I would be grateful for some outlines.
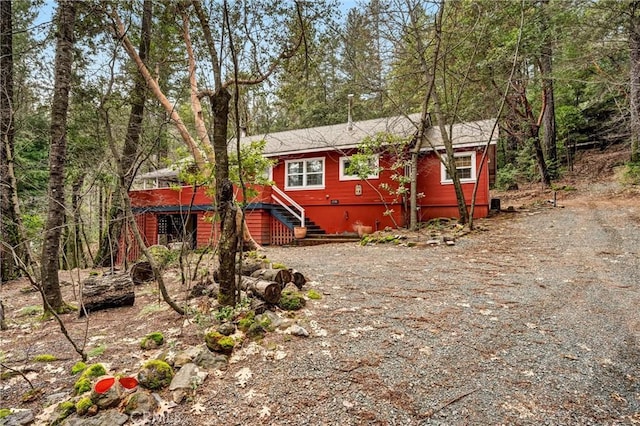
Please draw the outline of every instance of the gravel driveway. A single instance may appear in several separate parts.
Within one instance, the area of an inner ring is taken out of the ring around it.
[[[611,424],[640,424],[640,353],[637,340],[640,335],[640,210],[637,199],[619,201],[593,202],[505,215],[487,222],[488,231],[467,236],[454,246],[412,248],[384,245],[362,247],[348,244],[295,248],[268,248],[267,255],[305,272],[315,281],[311,285],[325,293],[323,300],[311,302],[304,325],[312,335],[307,338],[294,338],[274,348],[274,356],[254,354],[241,363],[233,364],[208,398],[203,394],[198,403],[213,409],[200,424],[343,425],[378,425]],[[180,413],[170,413],[168,423]]]

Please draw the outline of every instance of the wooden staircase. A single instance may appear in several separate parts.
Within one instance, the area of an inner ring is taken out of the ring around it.
[[[307,229],[307,234],[305,238],[301,239],[296,239],[292,241],[291,245],[306,246],[323,244],[351,242],[352,243],[361,241],[356,233],[332,234],[327,234],[326,231],[316,224],[310,219],[305,216],[305,226]],[[300,221],[282,206],[274,205],[271,210],[271,215],[277,219],[292,231],[295,226],[300,226]]]

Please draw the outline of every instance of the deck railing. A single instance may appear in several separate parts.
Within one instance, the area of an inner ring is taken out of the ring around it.
[[[301,226],[305,227],[305,209],[297,203],[285,193],[276,186],[274,184],[272,187],[273,192],[271,196],[273,200],[284,208],[297,219],[300,220]],[[277,198],[279,197],[283,199]],[[285,201],[281,200],[284,199]]]

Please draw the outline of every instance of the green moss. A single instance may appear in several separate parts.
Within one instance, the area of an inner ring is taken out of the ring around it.
[[[158,332],[154,332],[145,336],[140,343],[140,347],[143,349],[147,349],[163,345],[164,341],[164,337],[162,333]]]
[[[82,394],[91,390],[91,380],[85,377],[81,377],[81,378],[77,380],[74,384],[74,395],[78,395]]]
[[[271,265],[272,269],[281,269],[285,270],[288,269],[287,266],[281,263],[274,263]]]
[[[74,390],[76,395],[79,395],[88,391],[91,390],[91,379],[106,375],[106,370],[102,364],[96,363],[98,364],[93,364],[86,368],[85,368],[80,377],[74,384]]]
[[[232,337],[224,335],[217,331],[211,331],[205,334],[205,342],[207,346],[210,351],[227,355],[231,354],[236,344],[236,342]]]
[[[72,374],[75,375],[83,371],[87,368],[86,364],[84,362],[80,361],[81,362],[78,362],[72,366],[71,371]]]
[[[75,410],[80,416],[85,415],[88,411],[93,405],[93,401],[88,397],[84,397],[77,401],[75,405]]]
[[[61,420],[67,417],[75,412],[75,405],[73,402],[69,401],[64,401],[58,405],[57,410],[59,412],[59,416],[58,419]]]
[[[153,390],[159,390],[169,385],[170,384],[174,374],[171,366],[165,362],[160,360],[150,360],[145,363],[138,375],[138,380],[141,386]]]
[[[235,346],[235,341],[232,337],[228,336],[226,336],[218,340],[218,344],[222,347],[224,351],[232,351]]]
[[[96,378],[101,376],[106,375],[106,371],[103,365],[99,363],[97,363],[89,366],[83,373],[81,377],[86,378]]]
[[[45,354],[39,354],[41,355],[36,355],[33,360],[36,362],[50,362],[57,361],[57,357],[53,356],[55,355]]]
[[[322,295],[317,291],[313,289],[311,289],[307,291],[306,294],[309,299],[316,300],[322,299]]]
[[[253,323],[249,328],[246,333],[249,338],[254,339],[259,339],[263,338],[266,332],[266,331],[261,325],[257,323]]]
[[[107,347],[106,345],[101,345],[95,348],[94,348],[87,353],[87,355],[90,359],[91,358],[102,355],[105,351]]]
[[[1,409],[0,410],[0,419],[4,418],[10,415],[13,412],[9,409],[3,408]]]
[[[282,309],[291,311],[294,310],[298,310],[305,306],[306,302],[302,294],[296,291],[290,291],[286,290],[282,292],[280,300],[278,306]]]
[[[238,321],[238,327],[241,331],[245,332],[255,323],[254,318],[250,318],[246,317],[248,318],[243,318]]]

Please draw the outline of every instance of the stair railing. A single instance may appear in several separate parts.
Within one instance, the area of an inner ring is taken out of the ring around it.
[[[272,191],[271,197],[273,200],[284,208],[297,219],[300,220],[301,225],[299,226],[305,227],[305,209],[297,203],[290,197],[276,186],[272,184]],[[286,203],[276,196],[274,193],[283,198],[287,203]],[[295,208],[296,212],[292,207]]]

